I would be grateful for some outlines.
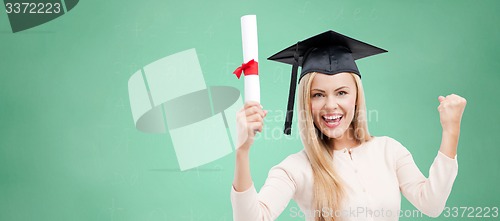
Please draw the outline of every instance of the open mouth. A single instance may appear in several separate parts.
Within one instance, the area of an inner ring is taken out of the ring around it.
[[[334,114],[332,115],[326,115],[322,116],[323,121],[326,126],[330,128],[333,128],[339,125],[341,120],[342,120],[343,116],[344,115],[338,114]]]

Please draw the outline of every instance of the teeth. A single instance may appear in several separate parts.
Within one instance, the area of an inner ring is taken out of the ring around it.
[[[327,120],[335,120],[340,118],[342,116],[339,115],[335,115],[337,116],[325,116],[323,117]]]

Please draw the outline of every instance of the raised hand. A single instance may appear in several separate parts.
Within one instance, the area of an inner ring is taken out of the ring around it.
[[[256,132],[262,132],[263,126],[263,122],[264,118],[267,114],[267,111],[263,110],[261,105],[257,102],[246,102],[244,107],[237,113],[237,124],[238,140],[237,147],[241,150],[248,150],[253,143]]]
[[[440,121],[443,129],[442,134],[442,139],[440,148],[440,152],[441,152],[451,158],[455,157],[457,153],[457,150],[460,133],[460,125],[462,117],[466,104],[466,99],[454,94],[452,94],[445,97],[441,96],[437,97],[440,103],[438,109],[440,116]]]
[[[440,103],[438,109],[440,116],[440,120],[442,127],[443,131],[452,132],[459,132],[460,128],[461,119],[466,105],[466,99],[455,94],[452,94],[445,97],[443,96],[439,96],[438,99]]]

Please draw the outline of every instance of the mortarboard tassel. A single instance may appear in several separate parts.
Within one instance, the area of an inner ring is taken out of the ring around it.
[[[299,42],[297,42],[296,47],[296,49],[294,55],[294,62],[292,67],[292,71],[290,85],[289,97],[288,100],[286,118],[284,128],[284,132],[287,136],[291,134],[291,128],[293,116],[294,103],[297,81],[297,74],[299,63],[299,57],[298,50]]]

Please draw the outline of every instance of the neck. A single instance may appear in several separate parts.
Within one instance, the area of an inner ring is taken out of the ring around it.
[[[352,128],[348,128],[342,136],[338,138],[334,138],[330,139],[331,146],[332,146],[334,150],[341,150],[347,148],[352,148],[360,144],[359,143],[355,138],[354,140],[354,133]]]

